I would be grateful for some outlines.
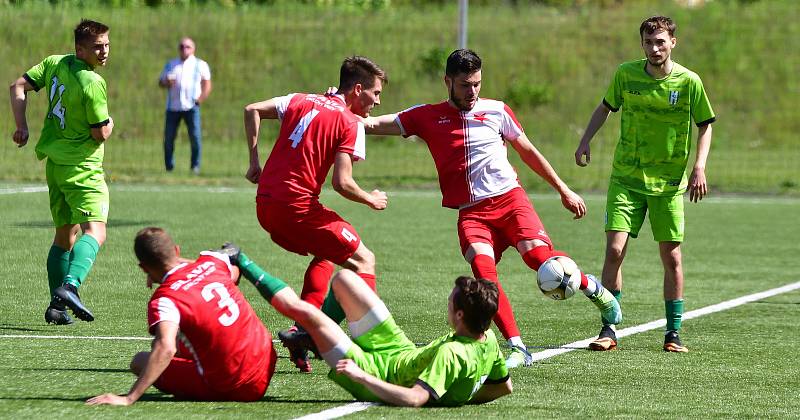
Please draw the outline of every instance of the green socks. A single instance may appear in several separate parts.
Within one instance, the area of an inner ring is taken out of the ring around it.
[[[620,302],[622,295],[622,291],[620,290],[609,289],[609,290],[614,297],[618,302]]]
[[[70,252],[69,267],[67,274],[63,279],[63,284],[70,284],[78,288],[86,277],[91,269],[93,265],[100,247],[99,243],[91,235],[83,234],[73,247],[72,251]]]
[[[69,269],[70,263],[70,251],[65,250],[62,248],[55,245],[52,245],[49,251],[47,262],[47,271],[50,294],[51,298],[55,289],[61,286]]]
[[[242,275],[252,283],[253,283],[259,292],[266,300],[271,301],[275,294],[288,286],[283,281],[269,274],[247,257],[245,254],[240,252],[238,265]]]
[[[330,288],[329,292],[324,301],[321,308],[321,311],[335,322],[335,323],[340,324],[346,317],[344,311],[339,303],[335,298],[334,293],[332,288]]]
[[[684,309],[684,299],[677,299],[675,300],[665,300],[666,326],[666,331],[677,331],[681,328],[682,316]]]

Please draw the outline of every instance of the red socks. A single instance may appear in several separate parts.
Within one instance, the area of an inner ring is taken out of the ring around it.
[[[473,273],[476,278],[483,278],[492,281],[497,285],[499,294],[498,297],[498,311],[494,318],[495,324],[506,339],[520,335],[520,333],[512,311],[511,305],[502,287],[499,282],[495,262],[493,258],[482,254],[478,254],[472,260],[471,265]]]
[[[329,261],[315,257],[311,262],[305,273],[304,278],[303,288],[300,295],[300,299],[307,302],[320,309],[328,291],[328,286],[334,270],[334,265]]]
[[[370,288],[377,293],[376,284],[376,276],[373,274],[361,273],[357,273]]]

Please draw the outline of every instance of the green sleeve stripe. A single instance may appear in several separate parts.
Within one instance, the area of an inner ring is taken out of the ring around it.
[[[93,128],[97,128],[102,127],[109,124],[110,123],[110,119],[106,119],[106,120],[93,124],[90,124],[90,127]]]
[[[483,384],[501,384],[507,382],[510,378],[510,374],[502,378],[498,379],[486,379]]]
[[[602,102],[610,111],[615,112],[616,112],[621,108],[617,107],[615,108],[608,103],[604,97]]]
[[[38,86],[36,82],[26,73],[21,76],[29,83],[34,87],[34,90],[38,92],[41,88],[41,86]]]
[[[438,400],[442,397],[438,395],[438,394],[432,387],[422,380],[417,380],[416,383],[423,387],[426,391],[428,391],[431,396],[433,400]]]
[[[716,121],[716,118],[714,117],[710,118],[710,119],[697,123],[696,124],[697,127],[702,127],[710,124]]]

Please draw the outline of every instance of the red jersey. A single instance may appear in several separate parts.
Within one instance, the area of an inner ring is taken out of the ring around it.
[[[503,194],[520,185],[515,171],[508,160],[505,140],[514,140],[523,134],[523,129],[510,108],[501,101],[479,98],[471,111],[461,111],[451,106],[446,102],[415,106],[399,113],[396,120],[404,137],[416,135],[426,142],[437,168],[444,207],[460,208],[487,198]]]
[[[347,107],[341,96],[330,96],[296,93],[275,99],[281,126],[279,135],[259,179],[258,195],[270,199],[294,203],[302,202],[318,198],[321,188],[333,163],[338,152],[350,154],[357,160],[365,159],[365,135],[363,125]]]
[[[148,306],[148,323],[151,334],[156,323],[170,321],[179,324],[179,347],[190,354],[181,356],[195,359],[198,372],[211,389],[226,391],[256,379],[256,375],[263,375],[274,351],[272,344],[272,337],[231,279],[231,266],[227,255],[207,251],[202,253],[195,262],[181,264],[169,271],[153,295]]]

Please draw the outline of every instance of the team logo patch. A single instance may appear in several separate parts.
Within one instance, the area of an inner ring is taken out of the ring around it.
[[[669,100],[670,105],[676,105],[676,102],[677,104],[679,94],[678,91],[670,91]]]
[[[482,123],[487,120],[486,114],[485,112],[483,113],[477,113],[472,117],[477,121],[482,122]]]

